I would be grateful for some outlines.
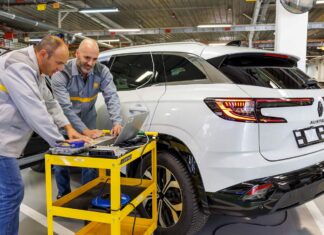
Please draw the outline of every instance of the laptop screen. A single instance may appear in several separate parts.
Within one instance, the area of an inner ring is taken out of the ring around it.
[[[144,112],[139,114],[138,114],[128,117],[125,124],[122,129],[120,133],[117,137],[113,145],[117,145],[121,143],[136,137],[136,136],[142,127],[148,115],[148,112]]]

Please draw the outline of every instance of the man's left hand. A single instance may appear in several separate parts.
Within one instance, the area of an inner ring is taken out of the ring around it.
[[[114,125],[111,131],[111,135],[116,136],[118,136],[120,134],[122,127],[121,125],[117,123],[117,124]]]
[[[66,128],[65,129],[67,133],[67,135],[69,139],[69,140],[78,139],[76,140],[81,140],[87,143],[91,143],[90,142],[92,139],[88,137],[81,134],[75,130],[72,126],[68,125],[64,127]]]

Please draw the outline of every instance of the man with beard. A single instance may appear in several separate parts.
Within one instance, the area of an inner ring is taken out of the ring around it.
[[[96,129],[96,115],[95,103],[99,92],[102,92],[113,126],[111,133],[115,136],[119,134],[121,130],[120,102],[113,82],[113,78],[108,68],[97,61],[99,54],[99,47],[95,40],[91,39],[84,39],[80,44],[76,52],[76,58],[68,62],[65,66],[64,70],[55,74],[52,78],[52,86],[53,94],[60,104],[65,114],[75,129],[81,133],[91,138],[97,138],[103,134],[102,130]],[[55,174],[58,190],[58,198],[65,195],[71,191],[70,184],[70,180],[68,168],[60,166],[55,166]],[[97,169],[83,168],[81,183],[84,184],[97,177]]]

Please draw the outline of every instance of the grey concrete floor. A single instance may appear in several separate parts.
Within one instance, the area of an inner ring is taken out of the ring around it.
[[[207,223],[198,235],[234,235],[238,234],[243,235],[297,235],[324,235],[324,197],[321,197],[306,204],[290,210],[286,212],[282,212],[267,216],[260,217],[256,219],[249,220],[242,218],[238,218],[214,215],[210,217]],[[35,172],[28,168],[21,171],[25,185],[25,196],[21,207],[19,235],[43,235],[47,234],[46,219],[45,180],[45,174]],[[55,218],[55,228],[56,234],[69,235],[79,230],[83,225],[83,221],[72,220],[64,218]],[[71,174],[72,178],[71,187],[75,188],[79,186],[79,174]],[[56,187],[53,187],[53,198],[57,195]]]

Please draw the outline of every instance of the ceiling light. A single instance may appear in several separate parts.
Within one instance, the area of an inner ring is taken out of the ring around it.
[[[79,9],[79,12],[82,13],[108,13],[119,12],[119,9],[117,8],[82,8],[84,9]]]
[[[142,29],[109,29],[109,32],[138,32]]]
[[[120,42],[120,40],[118,39],[108,39],[106,40],[98,40],[98,42],[103,43],[107,43],[116,42]]]
[[[219,28],[232,27],[232,25],[230,24],[212,24],[208,25],[199,25],[196,27],[201,28]]]
[[[324,4],[324,0],[317,0],[316,3],[317,4]]]
[[[35,38],[33,39],[29,39],[28,42],[39,42],[43,39],[39,38]]]

